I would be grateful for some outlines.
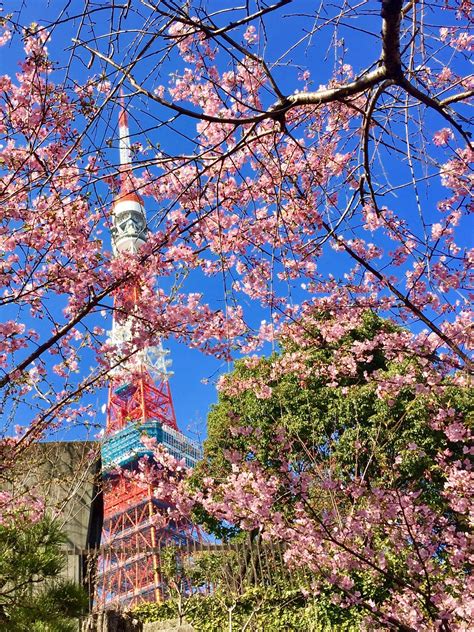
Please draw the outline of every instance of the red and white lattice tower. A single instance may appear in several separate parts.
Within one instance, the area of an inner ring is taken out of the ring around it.
[[[163,589],[160,573],[160,547],[167,544],[184,544],[194,537],[193,525],[169,523],[165,529],[156,525],[156,516],[167,509],[166,499],[156,498],[151,487],[136,483],[129,474],[137,468],[139,459],[150,453],[141,440],[143,433],[165,446],[172,455],[184,459],[191,468],[201,456],[201,446],[178,431],[170,388],[167,354],[158,338],[155,346],[137,352],[111,381],[109,388],[106,431],[102,445],[102,464],[104,507],[104,520],[98,569],[95,604],[97,608],[131,606],[146,601],[161,601]],[[147,239],[147,225],[144,204],[133,183],[128,117],[122,101],[119,122],[119,136],[121,188],[113,203],[112,216],[112,244],[115,257],[138,252]],[[125,319],[114,319],[110,338],[115,347],[129,350],[132,342],[133,314],[140,302],[140,285],[136,284],[122,290],[130,307],[130,315]]]

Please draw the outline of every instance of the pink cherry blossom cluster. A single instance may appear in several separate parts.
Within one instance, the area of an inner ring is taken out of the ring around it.
[[[35,523],[43,519],[45,515],[45,505],[43,500],[32,489],[31,493],[24,495],[20,495],[7,491],[0,491],[0,525],[7,527],[15,526],[21,529],[22,523]]]
[[[362,477],[349,482],[340,480],[324,468],[298,468],[283,456],[291,453],[291,443],[281,429],[277,434],[281,449],[281,462],[278,472],[270,474],[257,462],[232,451],[225,453],[232,469],[228,475],[217,480],[208,475],[199,490],[186,484],[191,472],[152,441],[143,437],[144,442],[154,453],[153,460],[143,459],[139,473],[127,473],[132,479],[154,487],[156,496],[171,504],[166,513],[157,518],[163,528],[168,520],[191,520],[192,507],[200,505],[216,518],[250,531],[257,530],[266,538],[282,542],[286,547],[285,560],[290,568],[302,568],[313,572],[312,590],[316,594],[327,582],[333,586],[336,603],[342,607],[360,606],[366,613],[369,625],[415,630],[451,629],[467,631],[474,620],[471,577],[467,570],[472,561],[472,543],[463,519],[472,520],[472,469],[467,448],[463,460],[453,460],[449,449],[439,455],[439,465],[445,476],[443,493],[456,519],[423,501],[419,491],[409,488],[368,486]],[[469,433],[461,421],[452,422],[454,411],[439,411],[436,422],[444,431],[450,442],[466,441]],[[355,576],[362,571],[372,582],[387,585],[387,596],[381,603],[364,596],[356,587]],[[318,508],[318,498],[325,496],[330,501],[323,511]],[[291,512],[285,511],[285,499],[295,504]],[[234,433],[247,435],[246,428],[236,428]]]

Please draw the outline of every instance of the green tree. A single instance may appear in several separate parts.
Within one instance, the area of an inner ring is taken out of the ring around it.
[[[77,628],[77,618],[86,612],[89,603],[84,588],[60,577],[65,560],[64,553],[61,548],[65,541],[65,537],[57,524],[48,517],[33,518],[28,512],[11,511],[3,514],[0,526],[0,630],[11,632],[74,632]]]
[[[320,516],[335,508],[342,519],[353,510],[352,500],[344,496],[336,496],[329,484],[333,481],[346,486],[362,480],[368,488],[418,490],[421,501],[431,506],[437,514],[446,516],[463,531],[466,525],[457,523],[464,517],[452,512],[443,493],[444,476],[437,457],[447,448],[446,435],[436,417],[441,414],[468,419],[473,407],[472,390],[455,384],[454,376],[426,346],[417,357],[400,352],[407,331],[367,310],[361,322],[345,328],[341,336],[336,336],[338,322],[323,313],[306,326],[307,338],[296,341],[290,336],[280,342],[280,351],[267,358],[242,359],[226,378],[217,403],[210,412],[203,460],[194,472],[192,484],[199,488],[208,477],[223,481],[232,470],[233,452],[239,453],[248,461],[258,461],[269,474],[275,473],[282,484],[278,510],[291,525],[294,505],[299,496],[292,493],[291,474],[281,476],[288,463],[311,478],[311,510]],[[322,579],[317,608],[326,612],[327,620],[334,626],[350,624],[364,613],[358,607],[340,608],[336,604],[342,595],[339,589]],[[373,603],[383,603],[392,586],[389,578],[375,582],[365,570],[353,569],[351,578],[357,591]],[[239,536],[239,525],[222,524],[199,508],[195,517],[221,537],[232,539]],[[378,550],[389,551],[383,530],[367,532],[366,543]],[[462,444],[454,435],[448,446],[454,458],[462,458]],[[402,576],[404,561],[393,556],[386,562]],[[440,379],[433,385],[430,378],[438,367]]]
[[[368,310],[361,323],[330,342],[321,335],[317,322],[307,329],[307,340],[300,346],[290,339],[281,344],[281,352],[254,361],[242,360],[237,362],[208,417],[208,437],[204,445],[204,459],[196,469],[193,481],[196,486],[207,474],[218,478],[230,471],[229,453],[234,450],[260,462],[270,471],[279,468],[282,456],[281,446],[277,438],[278,428],[283,428],[286,436],[291,438],[292,459],[296,467],[304,468],[317,461],[324,470],[345,481],[362,476],[367,484],[388,484],[400,486],[417,480],[429,503],[444,503],[439,491],[442,484],[435,457],[445,442],[445,436],[431,422],[436,411],[447,406],[465,414],[472,409],[472,396],[468,390],[453,385],[447,376],[441,388],[431,389],[424,379],[423,363],[433,365],[437,360],[428,354],[422,359],[397,355],[396,344],[405,331]],[[204,512],[198,511],[197,518],[220,536],[235,534],[235,529],[221,525]],[[348,373],[331,383],[330,369],[338,365],[342,373],[346,364]],[[269,385],[271,394],[264,397],[258,392],[258,383]],[[325,330],[332,321],[326,314],[318,317]],[[235,393],[234,387],[243,383],[257,385]],[[418,475],[428,467],[431,472],[431,481]],[[387,353],[390,337],[394,341],[392,354]],[[390,389],[385,393],[380,392],[380,385]],[[397,474],[392,467],[397,462]],[[320,502],[325,503],[324,492]]]

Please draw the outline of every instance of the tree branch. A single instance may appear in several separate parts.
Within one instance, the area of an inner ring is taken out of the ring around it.
[[[463,137],[470,149],[474,148],[470,139],[471,137],[470,132],[466,132],[444,108],[445,102],[442,102],[424,93],[415,86],[405,77],[401,77],[397,83],[409,94],[437,112],[447,120],[459,133]]]

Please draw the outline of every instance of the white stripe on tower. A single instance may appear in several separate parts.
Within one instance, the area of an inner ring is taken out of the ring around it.
[[[120,161],[120,166],[123,171],[125,167],[130,169],[132,160],[131,157],[131,147],[128,123],[128,115],[125,109],[124,103],[123,92],[121,95],[121,104],[119,118],[119,139]]]
[[[121,98],[118,125],[119,125],[120,175],[120,190],[113,203],[112,210],[112,243],[113,251],[116,256],[126,252],[135,253],[146,243],[148,230],[143,199],[137,192],[132,172],[132,160],[127,112],[124,105],[123,92]],[[163,348],[161,338],[157,337],[156,345],[145,348],[137,352],[129,363],[132,367],[143,366],[156,380],[167,380],[173,374],[168,368],[172,361],[166,358],[169,352]],[[117,323],[114,316],[113,325],[110,337],[111,342],[120,349],[125,343],[131,343],[133,339],[133,318],[129,318],[120,324]]]
[[[119,139],[120,161],[119,173],[120,177],[120,190],[114,201],[112,209],[113,222],[112,231],[112,243],[114,253],[127,252],[136,253],[145,242],[147,237],[146,217],[143,200],[136,190],[132,172],[132,159],[130,147],[130,137],[127,112],[124,106],[124,99],[122,92],[119,116]]]

